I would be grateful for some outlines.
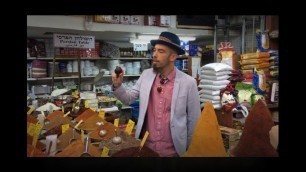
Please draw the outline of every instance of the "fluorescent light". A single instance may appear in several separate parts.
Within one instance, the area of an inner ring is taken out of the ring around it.
[[[193,41],[197,38],[193,37],[183,36],[179,36],[180,40],[183,41]]]
[[[140,35],[139,34],[138,39],[146,40],[150,40],[148,41],[157,39],[160,37],[157,35]]]
[[[159,35],[138,35],[136,40],[138,40],[138,42],[145,42],[149,43],[151,39],[152,40],[155,40],[159,38]],[[194,41],[196,38],[195,37],[187,36],[179,36],[179,39],[182,41]]]
[[[147,44],[150,43],[150,40],[138,39],[130,39],[130,43],[134,43],[132,44],[138,43],[142,43],[140,44],[145,43]]]

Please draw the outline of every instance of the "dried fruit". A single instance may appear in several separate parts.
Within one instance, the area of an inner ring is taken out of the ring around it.
[[[114,72],[116,73],[118,79],[120,73],[124,72],[123,71],[121,67],[120,66],[116,66],[116,68]]]

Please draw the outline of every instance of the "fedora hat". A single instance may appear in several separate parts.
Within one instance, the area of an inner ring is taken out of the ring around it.
[[[157,40],[151,40],[150,42],[152,46],[155,46],[157,44],[162,44],[167,46],[171,48],[177,52],[179,56],[180,55],[186,54],[185,53],[185,52],[180,46],[180,40],[178,36],[177,35],[170,32],[162,32]]]

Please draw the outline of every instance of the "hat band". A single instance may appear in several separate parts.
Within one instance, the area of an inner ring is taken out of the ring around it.
[[[172,44],[178,47],[181,47],[179,45],[174,43],[170,40],[169,39],[162,36],[159,36],[159,40],[163,40],[164,41]]]

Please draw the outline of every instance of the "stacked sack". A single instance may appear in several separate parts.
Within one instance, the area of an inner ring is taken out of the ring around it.
[[[254,78],[253,71],[255,67],[258,71],[262,70],[264,71],[267,79],[268,79],[270,75],[269,72],[269,68],[271,64],[269,63],[270,57],[270,53],[266,52],[258,52],[256,53],[251,53],[241,54],[240,57],[241,58],[239,62],[241,66],[241,69],[243,81],[241,82],[252,84],[253,82],[253,76]]]
[[[253,73],[253,68],[255,68],[259,70],[263,70],[265,72],[269,71],[269,66],[270,66],[269,62],[270,58],[270,54],[267,52],[260,52],[256,53],[251,53],[241,54],[240,56],[240,60],[239,62],[241,66],[242,72],[242,74]]]
[[[222,63],[210,63],[201,67],[200,80],[199,86],[198,86],[200,89],[199,93],[201,105],[202,108],[204,106],[206,102],[210,101],[215,109],[221,109],[220,92],[221,89],[225,88],[228,83],[230,83],[230,81],[226,79],[230,78],[232,67],[226,64]]]
[[[272,50],[268,53],[270,53],[270,61],[269,59],[270,66],[269,68],[270,76],[275,79],[279,78],[278,77],[279,71],[279,61],[278,50]]]

